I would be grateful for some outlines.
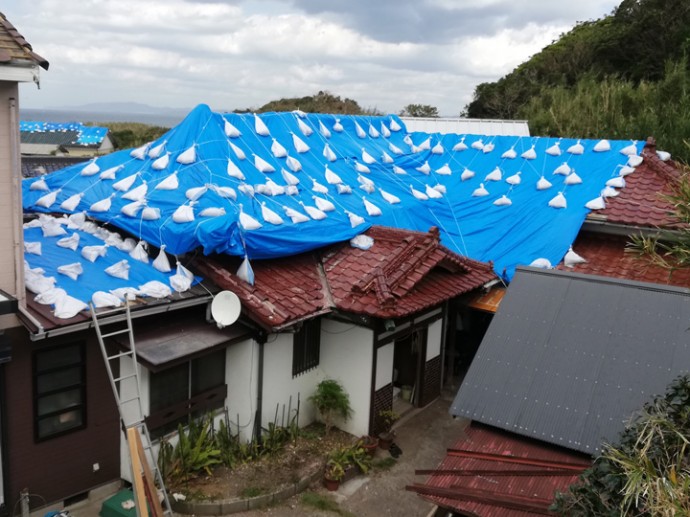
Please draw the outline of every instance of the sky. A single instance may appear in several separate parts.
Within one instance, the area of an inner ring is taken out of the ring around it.
[[[442,116],[458,116],[479,83],[497,80],[580,21],[599,18],[611,12],[620,1],[606,0],[555,1],[551,0],[122,0],[4,0],[0,10],[41,56],[50,61],[50,70],[41,72],[41,88],[24,84],[21,91],[22,108],[59,109],[92,103],[135,102],[153,106],[190,109],[201,102],[216,110],[254,109],[274,99],[312,95],[321,90],[356,100],[363,108],[375,108],[386,113],[397,113],[410,103],[436,106]]]

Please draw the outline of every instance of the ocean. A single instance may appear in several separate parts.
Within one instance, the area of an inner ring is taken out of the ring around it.
[[[67,122],[79,122],[84,123],[91,122],[102,124],[109,122],[136,122],[169,128],[178,124],[184,117],[184,115],[176,114],[138,113],[114,112],[106,112],[71,110],[27,109],[20,109],[20,119],[23,121],[33,121],[62,123]]]

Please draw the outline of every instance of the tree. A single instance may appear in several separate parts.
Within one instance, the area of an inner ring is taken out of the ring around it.
[[[557,495],[556,500],[551,509],[560,515],[591,517],[646,516],[690,516],[690,377],[686,375],[675,379],[667,389],[666,394],[648,403],[622,434],[618,445],[605,445],[600,456],[595,459],[593,466],[585,471],[567,493]]]
[[[299,110],[311,113],[345,114],[352,115],[377,114],[375,109],[364,109],[355,100],[347,98],[342,98],[327,91],[319,91],[317,94],[303,97],[285,98],[271,101],[256,109],[237,109],[233,111],[237,113],[257,112],[255,113],[274,112],[281,112]]]
[[[409,104],[400,112],[400,116],[416,117],[437,118],[439,117],[438,110],[435,106],[418,104]]]

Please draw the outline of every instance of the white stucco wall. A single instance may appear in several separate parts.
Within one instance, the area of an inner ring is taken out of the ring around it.
[[[299,425],[302,427],[314,421],[315,415],[312,405],[308,403],[308,398],[313,392],[316,385],[323,377],[320,366],[293,378],[292,373],[293,333],[270,334],[264,346],[264,377],[262,419],[262,426],[266,428],[269,422],[273,422],[278,408],[278,415],[277,424],[281,425],[284,419],[286,425],[290,424],[288,413],[297,408],[298,397],[300,401]]]
[[[427,333],[427,339],[426,362],[438,356],[441,352],[442,334],[442,319],[439,319],[429,325]]]
[[[320,365],[324,378],[332,378],[340,381],[350,397],[350,402],[353,409],[353,416],[346,422],[337,422],[338,427],[356,436],[368,434],[373,360],[373,331],[350,323],[344,323],[324,318],[321,324],[321,352]]]
[[[245,341],[231,345],[226,351],[226,382],[228,389],[226,403],[229,418],[233,426],[233,432],[236,432],[239,413],[240,437],[242,441],[249,441],[252,436],[257,397],[259,357],[259,345],[254,341],[250,339]]]
[[[376,376],[375,389],[376,391],[393,382],[394,356],[394,342],[387,344],[377,350]]]

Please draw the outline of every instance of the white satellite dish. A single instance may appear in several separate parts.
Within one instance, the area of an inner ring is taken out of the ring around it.
[[[230,291],[222,291],[216,294],[211,304],[211,315],[216,322],[219,328],[222,328],[231,325],[239,318],[241,310],[241,304],[240,300],[236,294]]]

